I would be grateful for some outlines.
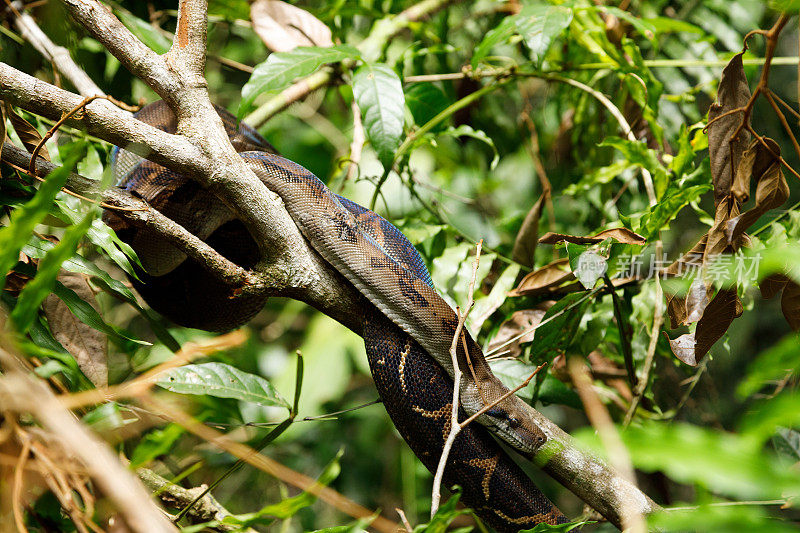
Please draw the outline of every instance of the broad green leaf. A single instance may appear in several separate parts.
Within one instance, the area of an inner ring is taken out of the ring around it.
[[[114,12],[129,30],[147,46],[151,49],[159,54],[164,54],[171,48],[171,41],[162,33],[160,29],[137,17],[128,11],[123,9],[119,9]]]
[[[517,30],[531,51],[535,63],[540,64],[555,37],[556,37],[571,24],[573,14],[570,8],[561,6],[536,5],[525,7],[515,19]]]
[[[185,432],[183,428],[176,424],[170,424],[162,429],[157,429],[150,432],[140,441],[134,450],[131,457],[130,468],[136,468],[149,463],[156,458],[169,452],[174,444]]]
[[[276,406],[289,408],[289,403],[279,395],[270,382],[259,376],[247,373],[227,364],[219,363],[204,363],[187,365],[168,370],[158,375],[155,380],[156,384],[170,391],[183,394],[206,395],[225,398],[230,398],[266,406]]]
[[[57,193],[64,185],[69,174],[83,155],[84,150],[76,150],[65,160],[63,165],[49,174],[32,199],[23,206],[14,210],[11,215],[7,226],[0,228],[0,279],[0,290],[4,287],[7,274],[19,259],[19,252],[28,241],[34,229],[48,213]]]
[[[93,214],[89,213],[80,224],[71,227],[66,230],[60,241],[39,263],[36,276],[28,282],[20,294],[17,303],[10,316],[19,333],[26,333],[35,319],[39,306],[52,291],[56,283],[56,279],[62,263],[74,255],[80,240],[86,233],[93,220]]]
[[[231,524],[239,526],[246,526],[259,523],[269,523],[277,519],[285,520],[295,515],[298,511],[311,505],[316,501],[317,496],[307,491],[296,496],[288,498],[278,503],[266,506],[257,512],[226,517],[223,521],[224,524]],[[337,478],[341,470],[339,461],[343,453],[341,449],[325,468],[317,480],[316,487],[323,487],[328,485]]]
[[[536,365],[528,364],[516,359],[500,359],[491,361],[490,367],[492,371],[509,390],[515,388],[525,381],[530,374],[536,369]],[[541,379],[538,374],[527,386],[516,392],[517,395],[530,402],[534,398],[537,380]],[[541,372],[545,372],[544,368]]]
[[[483,39],[475,48],[471,62],[473,68],[477,67],[482,60],[488,56],[494,46],[509,39],[517,30],[517,16],[510,16],[503,19],[499,25],[493,29],[487,32]]]
[[[591,300],[585,293],[571,293],[561,299],[548,310],[535,333],[530,356],[530,360],[534,362],[547,357],[548,353],[566,350],[574,338],[582,317]]]
[[[684,423],[663,424],[648,423],[641,426],[627,428],[621,435],[630,453],[635,466],[646,471],[662,471],[673,480],[682,483],[698,484],[716,493],[736,498],[751,499],[766,499],[791,497],[800,493],[800,473],[786,469],[775,456],[766,452],[749,437],[704,428]]]
[[[353,79],[353,88],[354,96],[362,114],[367,136],[385,169],[390,169],[395,151],[399,145],[403,132],[405,101],[401,82],[394,70],[383,64],[361,66],[356,72]]]
[[[788,463],[792,465],[800,461],[800,432],[788,428],[780,427],[776,433],[772,440],[773,445],[780,456],[787,459]]]
[[[405,102],[412,114],[417,125],[423,125],[428,122],[445,109],[450,103],[444,92],[435,85],[431,83],[415,83],[405,88]],[[440,123],[433,129],[435,131],[444,127],[444,123]]]
[[[348,45],[338,45],[330,47],[299,47],[287,52],[272,53],[265,61],[256,66],[250,78],[242,90],[242,100],[239,107],[238,114],[240,118],[247,114],[252,107],[255,100],[260,94],[280,90],[288,86],[297,79],[311,74],[326,64],[339,62],[346,59],[356,59],[361,55],[356,48]]]
[[[466,124],[464,124],[457,127],[450,127],[439,135],[451,136],[456,138],[464,136],[473,138],[483,142],[491,148],[493,152],[493,157],[490,163],[490,169],[494,171],[499,161],[499,154],[494,142],[483,130],[476,130]]]
[[[781,427],[786,426],[792,427],[800,425],[800,397],[789,390],[773,398],[758,401],[750,407],[741,419],[740,427],[742,435],[749,437],[759,443],[763,443],[774,437]]]

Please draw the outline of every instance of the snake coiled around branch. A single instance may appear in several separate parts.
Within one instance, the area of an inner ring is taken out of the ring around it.
[[[458,322],[455,313],[436,292],[423,260],[402,233],[382,217],[332,192],[308,170],[275,154],[274,150],[253,128],[237,123],[233,115],[217,108],[234,146],[261,181],[283,199],[286,209],[314,249],[364,295],[364,337],[370,367],[381,398],[397,429],[426,467],[435,471],[449,429],[453,390],[451,358],[448,351]],[[464,428],[455,441],[444,472],[444,484],[462,487],[462,501],[487,523],[501,532],[525,529],[542,522],[552,524],[567,522],[563,514],[546,498],[490,434],[489,430],[525,454],[532,454],[546,440],[514,395],[498,402],[506,390],[489,369],[478,344],[465,332],[459,342],[458,363],[463,373],[460,421],[489,403],[497,402],[479,421]],[[171,245],[144,229],[129,227],[109,211],[104,219],[136,250],[146,270],[134,284],[151,307],[180,325],[221,332],[243,325],[264,306],[264,297],[234,297],[234,288],[223,284]],[[207,242],[225,257],[245,268],[253,268],[260,260],[258,247],[244,226],[219,199],[190,179],[123,150],[115,154],[115,171],[121,187],[140,197]],[[137,113],[137,118],[173,134],[176,129],[175,117],[164,102],[154,102]]]

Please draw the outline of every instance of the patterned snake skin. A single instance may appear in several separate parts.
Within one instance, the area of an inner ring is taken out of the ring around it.
[[[449,427],[453,387],[449,350],[457,322],[455,313],[434,290],[431,278],[419,254],[400,231],[378,215],[332,192],[308,170],[275,154],[273,148],[253,129],[236,121],[230,113],[217,108],[235,148],[266,186],[281,196],[290,215],[314,248],[364,295],[364,339],[374,381],[388,413],[404,439],[429,470],[435,471]],[[499,532],[531,528],[539,523],[562,524],[568,520],[539,490],[493,438],[488,430],[525,454],[532,454],[544,441],[544,436],[515,402],[522,402],[513,394],[477,419],[482,425],[470,424],[457,436],[445,469],[444,484],[462,487],[462,501]],[[262,298],[233,298],[232,290],[206,273],[201,267],[168,244],[141,229],[128,227],[110,211],[104,218],[136,250],[146,270],[134,284],[150,306],[181,325],[222,332],[244,324],[264,306]],[[259,249],[245,228],[217,198],[194,182],[122,149],[115,154],[115,171],[122,187],[141,197],[204,240],[229,259],[248,269],[259,261]],[[463,372],[461,421],[507,391],[490,372],[479,346],[466,332],[459,343],[459,366]],[[139,111],[137,118],[170,133],[175,131],[175,118],[164,102],[156,102]]]

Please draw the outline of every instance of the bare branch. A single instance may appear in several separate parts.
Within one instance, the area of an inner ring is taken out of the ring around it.
[[[109,8],[94,0],[62,0],[72,16],[134,75],[141,79],[157,92],[165,101],[170,102],[179,87],[177,78],[167,65],[163,58],[145,45],[124,26],[111,12]]]
[[[21,34],[40,54],[53,63],[54,67],[72,83],[82,96],[104,95],[104,93],[72,59],[67,49],[53,43],[39,27],[31,16],[23,10],[22,2],[13,2],[17,15],[14,22]]]

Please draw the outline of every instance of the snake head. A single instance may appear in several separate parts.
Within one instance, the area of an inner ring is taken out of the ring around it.
[[[530,407],[522,400],[513,394],[500,400],[507,390],[501,384],[483,382],[479,387],[471,382],[466,385],[462,399],[462,404],[467,412],[472,414],[480,410],[487,404],[492,406],[479,417],[477,421],[488,428],[496,436],[525,455],[533,455],[546,442],[547,438],[545,434],[537,425],[530,412]]]

